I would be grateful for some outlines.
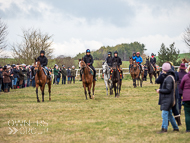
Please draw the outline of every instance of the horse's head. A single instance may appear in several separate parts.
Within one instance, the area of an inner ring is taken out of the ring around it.
[[[79,67],[82,69],[83,69],[88,66],[86,64],[83,60],[83,57],[79,63]]]
[[[106,71],[109,67],[107,63],[108,62],[103,62],[102,67],[103,73],[107,72]]]
[[[188,63],[188,62],[184,57],[182,60],[182,63]]]
[[[118,62],[114,62],[112,66],[112,69],[115,70],[118,68],[117,63]]]
[[[146,64],[144,65],[149,66],[150,62],[149,63],[149,58],[150,57],[146,58]]]
[[[137,64],[136,60],[134,58],[132,61],[132,69],[133,67],[135,71],[136,70],[138,65]]]
[[[132,61],[133,61],[131,56],[130,58],[129,56],[129,61],[130,65],[132,65]]]
[[[41,71],[40,70],[41,66],[40,61],[35,58],[34,67],[35,72]]]

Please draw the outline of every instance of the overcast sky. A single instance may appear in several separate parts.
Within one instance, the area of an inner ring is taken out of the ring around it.
[[[22,41],[20,36],[22,33],[22,28],[27,29],[32,27],[38,29],[53,36],[54,41],[53,46],[55,49],[54,56],[65,55],[75,56],[78,52],[83,52],[88,48],[92,50],[98,49],[102,46],[114,46],[123,43],[128,43],[136,41],[144,43],[147,49],[146,54],[157,53],[162,43],[168,46],[174,41],[176,44],[176,48],[180,49],[181,53],[188,52],[187,48],[183,41],[182,36],[185,29],[190,23],[190,0],[142,0],[68,0],[0,0],[0,16],[3,21],[7,23],[9,34],[7,38],[9,45],[15,42]]]

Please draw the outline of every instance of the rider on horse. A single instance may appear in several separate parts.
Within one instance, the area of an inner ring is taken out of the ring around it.
[[[116,50],[114,53],[114,57],[112,59],[112,66],[114,62],[116,62],[118,67],[119,67],[120,71],[121,70],[120,65],[122,65],[122,62],[120,57],[118,57],[118,52]]]
[[[96,71],[92,64],[93,64],[94,61],[92,55],[91,56],[90,51],[88,48],[86,51],[86,54],[83,59],[84,59],[84,62],[94,71],[93,78],[96,82],[97,81],[96,78]]]
[[[151,54],[150,62],[154,67],[156,72],[156,58],[154,57],[154,53]]]
[[[140,52],[138,52],[136,53],[137,57],[136,55],[136,61],[139,65],[140,67],[141,72],[142,70],[142,65],[141,64],[143,61],[142,57],[140,56]]]
[[[137,57],[135,52],[134,51],[132,58],[134,60],[136,60]],[[129,63],[129,73],[130,71],[131,65]]]
[[[112,65],[112,57],[111,52],[108,52],[108,58],[107,56],[106,61],[109,67],[113,66]]]
[[[40,63],[43,68],[43,70],[45,74],[50,79],[49,69],[46,67],[48,63],[48,59],[46,58],[46,56],[45,56],[45,51],[43,50],[40,51],[40,56],[37,58],[37,62],[39,59]],[[47,70],[48,73],[47,74],[45,70]],[[46,69],[44,70],[44,69]]]

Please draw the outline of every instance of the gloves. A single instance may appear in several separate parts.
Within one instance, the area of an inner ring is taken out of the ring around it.
[[[138,63],[139,65],[139,62]]]
[[[89,66],[90,64],[91,63],[86,64]]]

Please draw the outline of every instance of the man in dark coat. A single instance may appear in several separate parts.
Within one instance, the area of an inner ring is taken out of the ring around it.
[[[162,124],[162,129],[160,133],[162,133],[167,132],[168,124],[168,120],[170,121],[174,129],[174,131],[179,131],[179,129],[172,114],[172,107],[174,106],[175,102],[175,74],[173,70],[171,69],[171,65],[168,63],[164,63],[162,67],[163,73],[167,75],[167,76],[164,80],[161,88],[157,90],[157,94],[158,93],[160,94],[159,101],[160,108],[162,112],[162,119],[163,117]]]
[[[13,68],[12,72],[13,70],[13,80],[14,78],[13,83],[13,88],[16,89],[17,82],[19,77],[18,72],[19,74],[19,69],[18,64],[16,67],[14,64]]]
[[[112,65],[112,57],[111,52],[108,52],[108,58],[107,56],[106,61],[109,67],[113,66]]]
[[[36,59],[40,61],[41,66],[45,69],[44,72],[49,79],[50,79],[49,69],[47,68],[48,60],[45,55],[45,51],[43,50],[40,51],[40,56]],[[47,70],[48,73],[47,74],[45,70]]]
[[[93,68],[93,63],[94,61],[92,55],[91,56],[90,51],[88,48],[86,51],[86,54],[83,59],[86,64],[94,71],[93,78],[96,82],[96,71],[94,67]]]
[[[66,84],[66,80],[67,72],[64,65],[61,66],[64,68],[61,69],[62,79],[62,85],[63,83]]]
[[[1,91],[1,90],[3,82],[2,69],[3,71],[1,64],[0,66],[0,93]]]

